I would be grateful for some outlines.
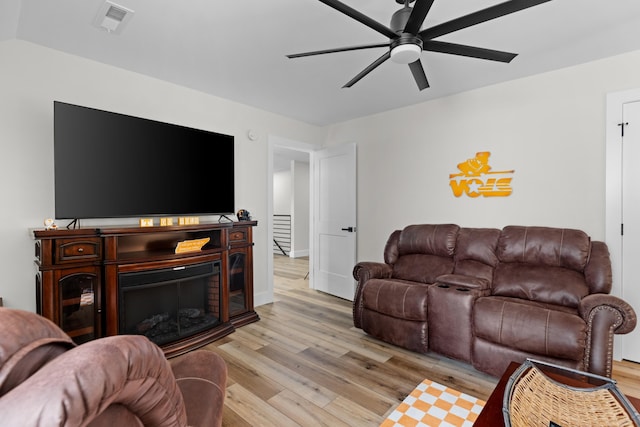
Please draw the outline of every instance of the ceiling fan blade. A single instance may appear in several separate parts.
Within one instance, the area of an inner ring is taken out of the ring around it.
[[[464,56],[476,58],[496,61],[508,63],[512,61],[518,54],[506,52],[458,44],[452,43],[428,40],[423,43],[423,50]]]
[[[323,3],[331,7],[352,18],[374,30],[391,39],[395,39],[400,36],[386,26],[372,19],[347,5],[337,0],[319,0]]]
[[[425,41],[431,39],[447,34],[484,22],[522,10],[531,7],[547,2],[552,0],[511,0],[487,8],[452,20],[421,31],[419,34]]]
[[[376,60],[347,83],[342,88],[348,88],[352,86],[372,71],[384,62],[390,58],[390,50]]]
[[[407,22],[405,26],[404,32],[416,35],[420,29],[434,1],[435,0],[417,0],[413,7],[413,9]]]
[[[388,47],[391,45],[388,43],[384,43],[382,44],[378,44],[364,45],[354,46],[332,49],[313,51],[302,53],[285,55],[290,59],[309,56],[341,52],[359,50],[374,48]]]
[[[419,89],[423,90],[430,87],[423,67],[420,59],[419,59],[409,64],[409,67],[417,84]]]

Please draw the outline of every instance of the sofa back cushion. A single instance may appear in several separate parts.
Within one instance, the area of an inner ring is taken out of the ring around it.
[[[482,278],[491,284],[494,268],[498,262],[496,254],[496,249],[501,230],[489,228],[461,228],[458,234],[456,246],[454,274]]]
[[[454,264],[453,256],[455,252],[456,243],[459,226],[452,224],[440,224],[436,225],[425,224],[408,226],[399,234],[397,246],[397,258],[393,268],[392,278],[432,284],[439,275],[452,273]]]
[[[612,273],[611,262],[608,248],[606,243],[598,241],[592,241],[591,250],[589,261],[585,269],[585,276],[590,289],[590,293],[602,293],[607,294],[611,292],[612,286]]]
[[[567,268],[582,272],[588,262],[591,245],[589,236],[582,231],[578,230],[542,227],[507,226],[502,230],[498,244],[497,258],[502,262],[517,262]]]
[[[399,237],[401,233],[401,230],[395,230],[389,237],[385,246],[384,253],[384,263],[392,265],[396,263],[398,258],[398,245]]]
[[[393,267],[392,278],[429,284],[434,283],[437,277],[446,274],[451,274],[453,271],[454,262],[452,258],[441,257],[433,255],[413,254],[401,256]]]
[[[524,227],[510,226],[503,229],[498,243],[497,254],[499,263],[495,270],[492,291],[493,295],[507,296],[572,307],[577,307],[580,300],[590,292],[584,273],[584,269],[588,262],[591,244],[588,236],[583,231],[542,227]]]
[[[425,254],[436,255],[444,257],[453,257],[455,250],[457,237],[460,227],[453,224],[423,224],[419,225],[411,225],[404,228],[400,234],[398,244],[398,252],[400,256],[411,254]]]

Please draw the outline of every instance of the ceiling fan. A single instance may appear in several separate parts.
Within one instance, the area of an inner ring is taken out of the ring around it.
[[[376,68],[389,59],[397,63],[408,64],[412,74],[420,90],[427,89],[429,85],[420,57],[422,51],[430,51],[509,63],[518,54],[434,40],[441,36],[534,6],[552,0],[510,0],[434,26],[420,31],[421,27],[432,5],[435,0],[395,0],[399,4],[405,5],[395,12],[388,27],[337,0],[319,0],[322,2],[389,38],[389,42],[376,44],[354,46],[286,55],[290,58],[294,58],[348,51],[387,47],[387,51],[342,87],[351,87]],[[408,6],[415,1],[414,7]]]

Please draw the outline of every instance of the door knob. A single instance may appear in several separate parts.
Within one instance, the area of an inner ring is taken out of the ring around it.
[[[348,228],[343,228],[340,230],[344,231],[353,232],[355,231],[355,227],[346,227]]]

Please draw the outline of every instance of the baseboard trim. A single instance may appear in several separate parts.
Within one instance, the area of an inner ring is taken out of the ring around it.
[[[290,252],[289,257],[294,258],[305,257],[309,256],[309,251],[307,248],[306,250],[292,251]]]
[[[274,302],[273,292],[263,292],[259,293],[255,293],[254,296],[254,305],[255,307],[272,303]]]

